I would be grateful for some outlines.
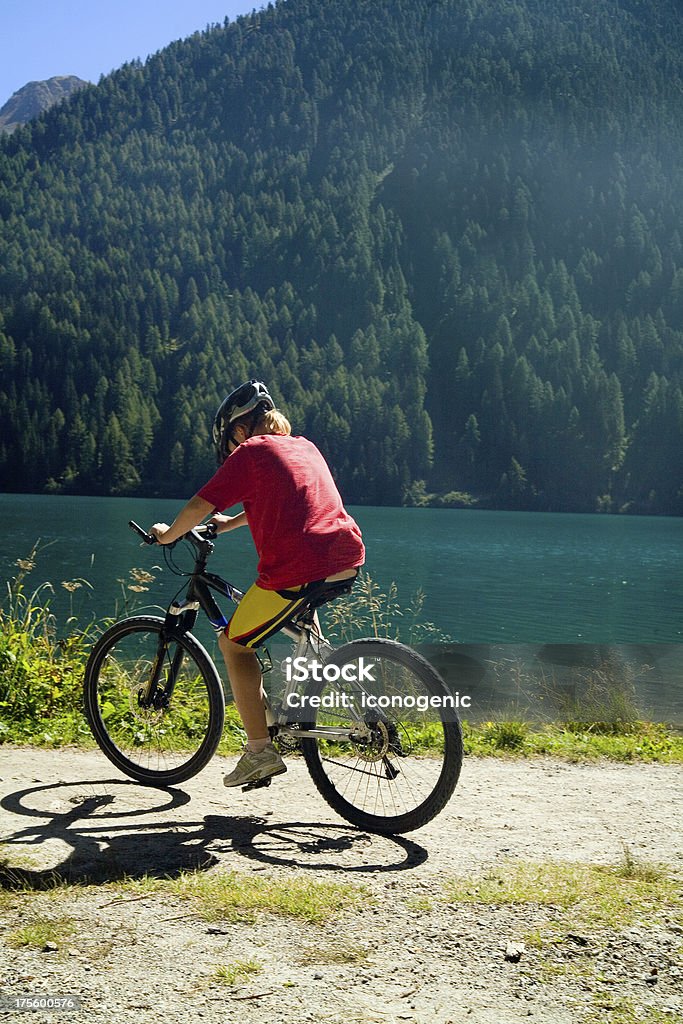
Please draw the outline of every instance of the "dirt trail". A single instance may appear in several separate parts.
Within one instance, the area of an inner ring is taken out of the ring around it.
[[[164,1013],[170,1021],[217,1020],[304,1022],[396,1021],[513,1023],[531,1019],[552,1024],[579,1024],[595,1013],[600,989],[565,967],[576,951],[568,949],[557,972],[548,969],[547,952],[527,946],[518,963],[505,960],[506,943],[533,932],[553,913],[526,907],[447,903],[443,882],[515,861],[576,861],[613,865],[622,858],[625,845],[637,860],[666,863],[680,875],[683,869],[680,816],[683,768],[676,766],[571,765],[554,761],[467,760],[457,792],[441,816],[420,831],[393,839],[370,836],[344,823],[323,803],[299,760],[290,760],[290,772],[267,789],[245,794],[221,787],[223,764],[218,758],[199,776],[175,791],[161,792],[137,786],[119,775],[98,752],[0,749],[0,833],[8,860],[31,888],[41,888],[55,871],[77,887],[59,898],[17,896],[0,916],[0,993],[79,995],[83,1009],[61,1013],[59,1020],[140,1022]],[[83,888],[84,882],[115,882],[127,876],[172,875],[197,866],[209,872],[235,871],[273,877],[350,882],[367,890],[368,899],[321,926],[260,913],[254,923],[208,924],[194,916],[190,905],[156,895],[134,899],[98,888]],[[610,934],[580,936],[584,955],[613,966],[612,1007],[598,1011],[606,1023],[622,1004],[649,1008],[683,1021],[683,971],[675,961],[683,946],[683,926],[672,919],[651,926],[642,922]],[[53,949],[10,949],[3,940],[35,913],[72,917],[79,927]],[[217,968],[247,959],[259,964],[260,971],[229,986],[216,980]],[[39,1012],[30,1019],[59,1019]]]

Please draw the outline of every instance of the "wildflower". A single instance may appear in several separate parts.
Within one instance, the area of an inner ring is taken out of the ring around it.
[[[130,570],[130,575],[135,582],[139,584],[150,583],[154,581],[155,576],[144,570],[139,568],[134,568]]]

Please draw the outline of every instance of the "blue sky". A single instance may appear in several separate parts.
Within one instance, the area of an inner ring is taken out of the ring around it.
[[[107,74],[133,58],[143,59],[173,41],[204,29],[209,24],[222,23],[227,15],[232,21],[239,15],[264,6],[261,0],[114,0],[2,0],[0,7],[0,107],[20,88],[29,81],[42,80],[58,75],[73,75],[97,83],[101,74]]]

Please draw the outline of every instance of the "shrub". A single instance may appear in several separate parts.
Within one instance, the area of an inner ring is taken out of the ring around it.
[[[51,584],[45,583],[32,590],[26,588],[26,578],[35,566],[37,544],[27,559],[18,559],[18,572],[8,585],[5,606],[0,609],[0,741],[66,742],[88,734],[87,726],[81,712],[82,679],[89,641],[87,631],[73,631],[63,638],[57,638],[56,621],[50,610]]]

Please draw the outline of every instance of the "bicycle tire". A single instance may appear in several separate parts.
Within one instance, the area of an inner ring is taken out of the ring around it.
[[[401,712],[400,717],[392,711],[367,714],[366,724],[374,714],[379,720],[374,730],[380,742],[365,745],[314,738],[302,738],[301,748],[311,778],[326,802],[345,819],[364,830],[385,834],[403,833],[422,827],[435,817],[451,798],[459,779],[463,756],[462,732],[456,710],[452,709],[435,714],[431,706],[428,713],[435,720],[420,722],[417,712]],[[332,652],[323,665],[341,669],[362,657],[381,666],[379,686],[386,687],[388,680],[403,695],[422,693],[425,699],[452,697],[436,670],[420,655],[407,646],[391,640],[374,638],[353,641]],[[309,682],[305,695],[319,697],[346,692],[357,708],[363,698],[364,686],[322,680]],[[299,725],[302,730],[315,728],[316,724],[338,725],[351,723],[349,713],[319,709]]]
[[[192,634],[167,630],[164,619],[153,616],[135,616],[117,622],[98,639],[89,656],[84,675],[84,705],[86,717],[98,746],[110,761],[126,775],[143,784],[163,788],[179,784],[196,775],[210,761],[221,739],[225,715],[225,698],[220,678],[208,653]],[[155,659],[162,634],[166,639],[162,674],[167,681],[173,656],[178,652],[177,680],[168,707],[144,709],[139,702],[139,695],[149,678],[150,666]]]

